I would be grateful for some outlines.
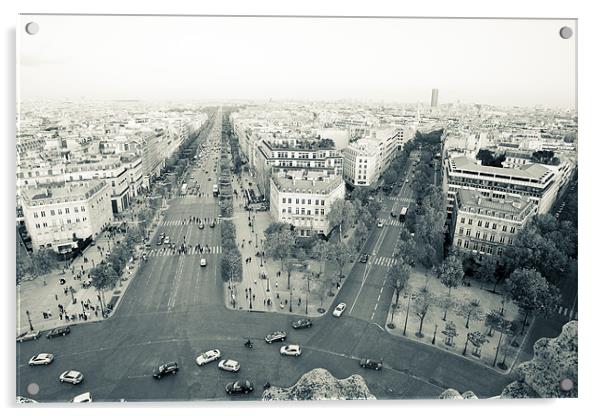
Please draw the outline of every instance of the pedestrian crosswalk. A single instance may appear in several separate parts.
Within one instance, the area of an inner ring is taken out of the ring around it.
[[[567,307],[561,306],[562,305],[557,305],[554,309],[554,313],[569,318],[569,320],[577,319],[577,312],[571,310]]]
[[[384,225],[395,226],[401,226],[404,224],[398,220],[397,217],[393,218],[394,217],[384,217],[378,219],[383,222]]]
[[[378,257],[374,256],[370,256],[368,260],[368,264],[379,265],[387,267],[391,267],[396,264],[397,264],[398,260],[393,258],[387,257],[378,256]]]
[[[158,225],[165,226],[178,226],[185,225],[198,226],[198,223],[194,222],[192,222],[188,219],[170,219],[166,220],[161,220]],[[221,223],[221,218],[217,218],[215,219],[209,219],[209,221],[204,223],[205,227],[209,227],[209,223],[213,221],[217,224]]]
[[[213,199],[214,198],[212,194],[210,193],[202,193],[198,194],[194,194],[178,195],[174,197],[177,199],[192,199],[205,198],[209,198]]]
[[[180,251],[176,248],[160,247],[161,248],[152,249],[146,252],[148,257],[154,257],[171,256],[180,255]],[[222,253],[222,246],[209,246],[207,247],[203,246],[203,250],[202,254],[199,250],[195,250],[194,247],[186,252],[181,254],[182,255],[218,254]]]
[[[389,196],[386,198],[393,201],[402,202],[408,204],[414,202],[414,199],[410,197],[393,196]]]

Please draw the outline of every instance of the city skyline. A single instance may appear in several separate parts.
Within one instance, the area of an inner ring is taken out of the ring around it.
[[[428,103],[433,87],[440,91],[439,104],[458,103],[575,108],[575,41],[561,39],[557,30],[566,25],[576,29],[574,20],[400,19],[336,18],[281,18],[121,16],[22,16],[20,27],[33,20],[40,24],[40,32],[33,36],[18,31],[18,97],[22,100],[77,100],[136,99],[144,101],[185,100],[353,100],[414,103]],[[104,27],[112,27],[112,32],[104,33]],[[214,42],[216,32],[222,37]]]

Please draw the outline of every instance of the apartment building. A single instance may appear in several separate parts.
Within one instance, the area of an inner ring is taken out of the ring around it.
[[[270,212],[275,221],[291,224],[301,236],[310,236],[317,233],[326,235],[332,230],[327,217],[331,206],[336,200],[343,199],[345,194],[345,184],[340,175],[326,175],[313,171],[294,171],[286,172],[280,171],[272,175],[270,193]]]
[[[32,189],[25,189],[20,192],[23,215],[28,232],[31,237],[33,249],[48,248],[60,253],[69,252],[78,247],[79,241],[97,237],[104,227],[109,224],[113,217],[111,206],[111,190],[107,180],[90,180],[81,182],[71,182],[59,187]]]
[[[462,189],[479,191],[484,196],[499,200],[514,196],[521,196],[529,198],[535,204],[538,214],[548,213],[555,201],[561,182],[556,172],[543,165],[537,164],[526,164],[516,168],[503,168],[480,165],[474,160],[461,156],[446,159],[444,173],[444,190],[447,194],[448,202],[448,213],[451,215],[455,201],[455,194]]]
[[[501,256],[507,246],[512,245],[516,236],[532,216],[536,215],[537,207],[533,200],[525,196],[509,196],[503,199],[483,196],[480,191],[461,189],[454,194],[454,213],[452,222],[453,238],[453,245],[459,252],[467,254]]]

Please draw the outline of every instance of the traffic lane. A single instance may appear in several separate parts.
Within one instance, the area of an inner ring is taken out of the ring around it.
[[[398,225],[384,225],[382,229],[383,231],[382,243],[380,244],[378,252],[374,253],[378,256],[393,258],[396,251],[401,229]]]
[[[370,265],[366,281],[362,288],[361,293],[354,306],[349,312],[350,316],[368,321],[373,321],[379,305],[388,304],[391,300],[382,295],[386,285],[386,273],[388,269],[386,267],[378,265]]]

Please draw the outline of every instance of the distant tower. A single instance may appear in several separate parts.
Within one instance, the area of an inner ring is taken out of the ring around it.
[[[432,89],[431,100],[431,107],[437,107],[438,105],[438,89],[434,88],[436,89]]]

